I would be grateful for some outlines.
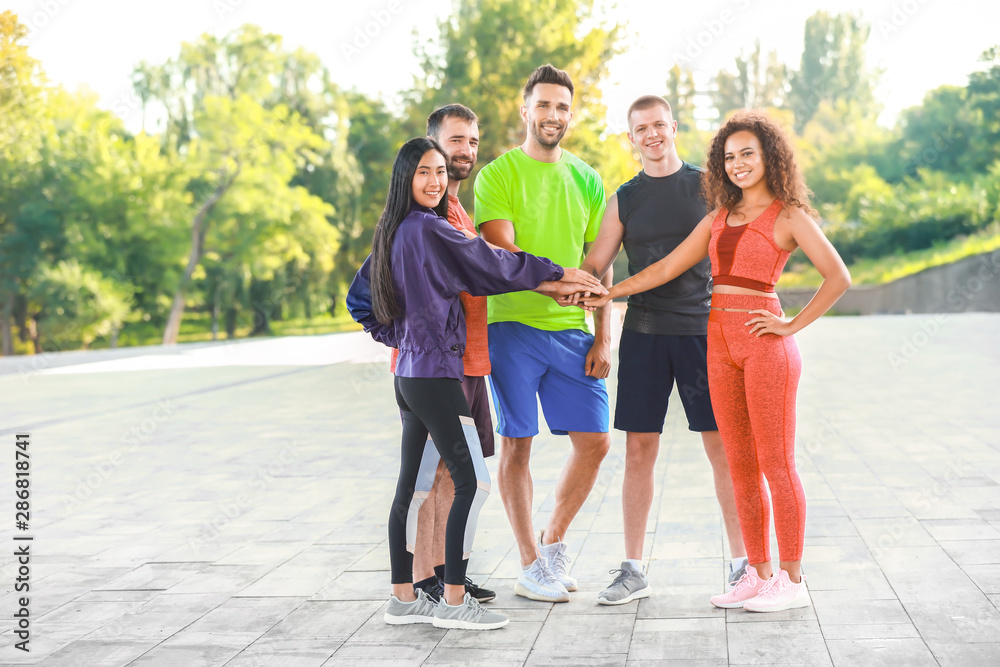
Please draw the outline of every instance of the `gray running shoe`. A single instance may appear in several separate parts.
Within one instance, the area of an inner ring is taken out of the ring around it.
[[[622,562],[621,569],[609,571],[613,574],[618,574],[610,586],[600,593],[598,597],[598,603],[604,605],[619,605],[650,596],[652,591],[647,578],[641,571],[636,569],[629,562]]]
[[[496,629],[506,626],[509,622],[508,617],[493,611],[488,611],[481,606],[479,602],[468,593],[465,593],[462,605],[454,606],[448,605],[443,598],[438,604],[435,611],[433,621],[434,626],[440,628],[477,630],[487,630]]]
[[[744,561],[741,567],[734,571],[732,567],[732,562],[730,565],[730,573],[728,579],[728,588],[732,588],[743,575],[746,571],[747,566],[748,562]]]
[[[434,623],[436,604],[421,588],[415,591],[417,598],[411,602],[403,602],[391,595],[389,603],[383,618],[386,623],[396,625],[427,623]]]

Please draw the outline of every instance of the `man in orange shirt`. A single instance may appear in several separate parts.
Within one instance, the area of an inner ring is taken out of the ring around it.
[[[457,197],[461,182],[467,179],[476,163],[479,143],[478,118],[472,110],[460,104],[451,104],[435,110],[427,119],[427,135],[440,145],[447,159],[447,171],[449,176],[447,217],[450,224],[470,237],[475,236],[475,226]],[[443,591],[445,552],[445,530],[454,495],[454,483],[444,464],[440,462],[431,488],[420,507],[413,563],[414,587],[423,589],[436,600]],[[465,375],[462,387],[471,409],[485,457],[494,455],[494,436],[485,377],[491,372],[487,340],[487,310],[486,297],[474,297],[464,292],[460,296],[466,320],[466,346],[463,358]],[[482,603],[494,599],[495,592],[475,586],[467,577],[465,590]],[[398,351],[393,350],[391,365],[393,372]]]

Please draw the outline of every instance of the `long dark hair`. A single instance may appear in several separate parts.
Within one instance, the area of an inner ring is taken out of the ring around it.
[[[391,255],[392,244],[397,228],[410,211],[413,203],[412,194],[412,182],[420,160],[427,151],[436,150],[448,161],[440,147],[432,138],[418,137],[408,141],[399,149],[393,165],[389,190],[385,206],[374,231],[371,256],[371,288],[373,311],[378,321],[386,325],[402,314],[397,301],[392,278]],[[446,192],[434,211],[443,218],[447,215],[448,198]]]
[[[798,207],[814,217],[817,213],[810,205],[810,192],[796,163],[791,142],[778,124],[764,113],[756,110],[744,110],[736,113],[722,126],[710,144],[706,169],[702,176],[703,188],[708,208],[723,207],[730,210],[742,200],[743,190],[731,181],[725,170],[725,143],[730,136],[740,131],[748,131],[755,135],[761,144],[765,169],[765,178],[768,189],[786,205]]]

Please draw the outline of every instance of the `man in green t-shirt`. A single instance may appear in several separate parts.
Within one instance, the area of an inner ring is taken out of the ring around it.
[[[538,293],[521,292],[488,298],[488,336],[492,371],[490,379],[501,439],[498,482],[506,511],[518,543],[522,568],[514,593],[533,599],[552,602],[566,601],[578,585],[568,572],[566,531],[594,485],[602,461],[610,446],[608,397],[604,381],[610,369],[610,306],[595,313],[596,337],[589,334],[582,309],[561,307],[555,300]],[[543,256],[562,266],[579,266],[598,233],[605,205],[603,184],[597,172],[559,145],[572,117],[573,82],[566,73],[547,64],[534,70],[524,88],[521,116],[527,127],[526,142],[485,166],[475,183],[475,223],[488,242],[515,252],[520,250]],[[531,516],[533,490],[529,467],[532,439],[538,432],[538,401],[552,434],[569,435],[573,447],[556,487],[554,510],[536,546]],[[610,286],[612,277],[609,271],[603,283]]]

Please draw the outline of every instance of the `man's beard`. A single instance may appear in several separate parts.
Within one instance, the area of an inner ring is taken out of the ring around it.
[[[539,144],[547,148],[553,148],[557,147],[567,131],[567,126],[563,125],[562,129],[551,141],[544,138],[542,127],[542,123],[536,123],[529,126],[532,135]]]
[[[466,180],[471,174],[471,172],[475,165],[475,161],[472,161],[467,164],[457,164],[454,159],[450,159],[447,168],[449,180],[460,181]]]

